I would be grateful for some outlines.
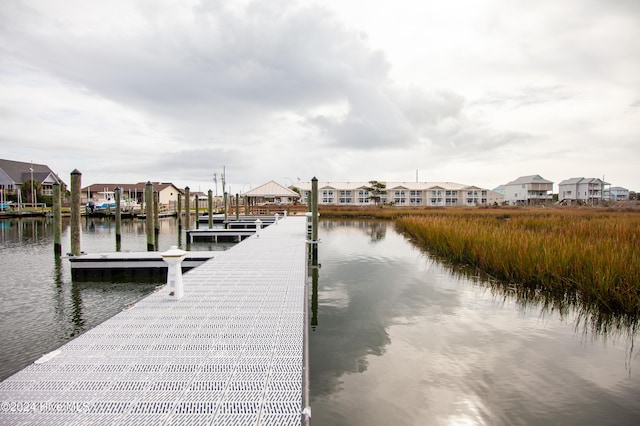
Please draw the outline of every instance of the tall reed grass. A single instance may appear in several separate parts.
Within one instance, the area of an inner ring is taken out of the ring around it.
[[[472,265],[500,280],[537,287],[560,293],[575,292],[583,302],[594,302],[610,310],[636,315],[640,312],[640,213],[564,211],[560,210],[545,211],[465,210],[450,209],[407,214],[395,219],[398,226],[433,253],[458,263]]]

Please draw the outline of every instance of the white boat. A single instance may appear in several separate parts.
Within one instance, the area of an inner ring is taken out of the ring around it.
[[[97,194],[102,194],[102,197],[94,200],[89,200],[85,206],[85,211],[87,215],[92,215],[96,216],[105,215],[115,215],[116,209],[116,205],[115,196],[113,191],[102,191]],[[141,210],[140,204],[134,199],[127,198],[127,199],[120,199],[120,211],[125,214],[133,215],[139,213]]]

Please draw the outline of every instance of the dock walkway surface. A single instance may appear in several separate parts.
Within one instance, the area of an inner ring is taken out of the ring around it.
[[[166,287],[150,295],[0,383],[0,425],[304,425],[305,364],[306,296],[306,230],[304,217],[290,217],[235,246],[183,275],[184,295],[179,301],[171,298]]]

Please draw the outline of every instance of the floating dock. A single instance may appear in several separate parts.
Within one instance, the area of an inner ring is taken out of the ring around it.
[[[307,249],[304,218],[288,218],[216,256],[183,276],[184,296],[176,301],[165,287],[66,344],[0,383],[0,424],[28,425],[300,425],[308,422],[306,335],[308,324],[306,282]]]
[[[68,258],[71,266],[72,279],[80,279],[98,275],[102,276],[107,275],[127,274],[136,275],[142,274],[149,275],[167,274],[167,263],[162,259],[161,252],[111,252],[109,253],[85,254],[78,256],[72,256]],[[215,251],[193,251],[188,252],[181,266],[184,273],[198,266],[211,259],[219,252]]]
[[[211,228],[207,229],[191,229],[186,231],[186,235],[190,243],[196,240],[211,240],[216,242],[223,241],[234,241],[239,242],[256,234],[256,229],[232,229]]]
[[[255,227],[255,221],[259,219],[263,222],[263,226],[266,223],[271,223],[275,222],[275,214],[273,215],[239,215],[236,220],[236,215],[227,215],[227,222],[241,221],[246,222],[253,222]],[[220,224],[225,223],[225,218],[224,214],[213,214],[212,219],[213,223]],[[208,215],[198,215],[198,223],[208,223]],[[280,219],[283,219],[283,214],[280,214]]]

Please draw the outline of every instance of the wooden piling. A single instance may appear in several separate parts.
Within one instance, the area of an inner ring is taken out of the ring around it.
[[[190,231],[190,191],[189,186],[185,187],[185,219],[186,229]]]
[[[213,228],[213,198],[212,191],[213,190],[209,189],[208,194],[208,225],[209,229]]]
[[[182,226],[182,209],[181,211],[182,205],[182,194],[178,192],[177,197],[177,209],[178,227],[179,231],[181,230]]]
[[[53,216],[54,238],[54,255],[59,257],[62,253],[61,236],[62,231],[61,208],[61,197],[60,184],[57,182],[53,182]]]
[[[228,218],[227,205],[228,207],[228,196],[226,192],[225,192],[223,196],[223,200],[224,220],[224,227],[227,228]]]
[[[239,221],[239,195],[240,194],[236,193],[235,198],[235,205],[236,221]]]
[[[199,196],[196,194],[195,198],[194,196],[195,202],[195,216],[196,220],[195,221],[195,225],[196,229],[199,229]]]
[[[312,179],[312,241],[312,265],[318,265],[318,181],[315,175]]]
[[[115,231],[116,247],[116,251],[119,252],[121,248],[121,210],[120,206],[121,200],[121,188],[117,186],[114,190],[114,194],[116,206],[115,217]]]
[[[147,245],[147,251],[155,251],[154,236],[154,214],[153,191],[153,186],[149,180],[145,186],[145,226]]]
[[[154,213],[153,218],[154,222],[154,242],[155,248],[159,248],[159,232],[160,228],[159,221],[159,194],[157,191],[153,191],[153,200],[154,210],[153,208]]]
[[[80,240],[81,230],[80,218],[81,220],[80,204],[81,182],[81,173],[75,168],[71,173],[71,218],[70,227],[71,249],[71,254],[77,256],[81,254]]]

